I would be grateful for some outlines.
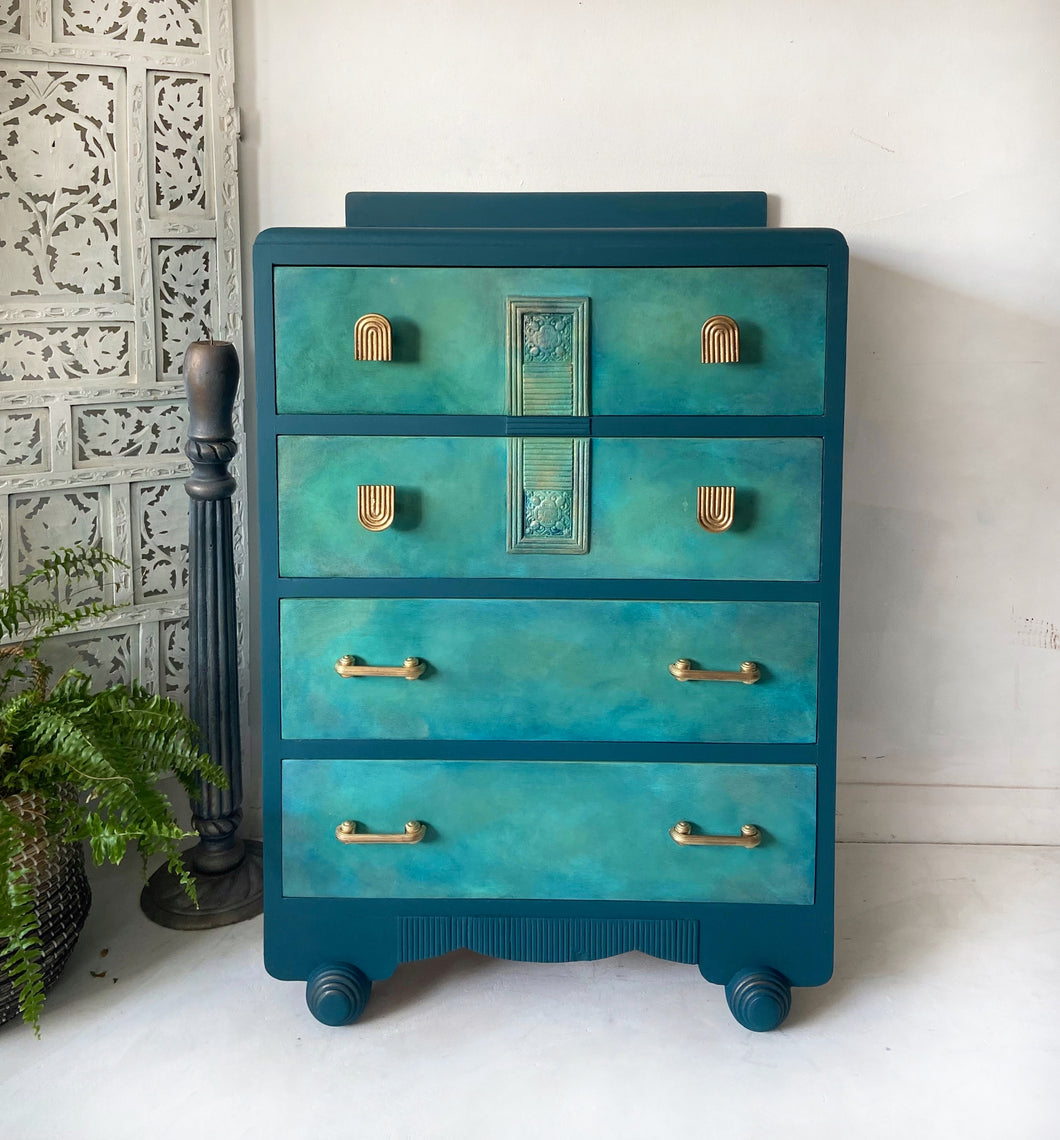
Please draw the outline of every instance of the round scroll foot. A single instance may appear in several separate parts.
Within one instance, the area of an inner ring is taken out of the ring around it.
[[[790,985],[785,977],[773,968],[746,968],[737,972],[726,985],[725,992],[730,1010],[737,1021],[747,1029],[758,1032],[773,1030],[781,1025],[790,1011],[791,1001]]]
[[[361,1016],[368,1002],[372,984],[370,979],[357,967],[344,963],[329,963],[317,968],[309,977],[306,984],[306,1000],[309,1010],[318,1021],[329,1026],[339,1026],[353,1023]]]

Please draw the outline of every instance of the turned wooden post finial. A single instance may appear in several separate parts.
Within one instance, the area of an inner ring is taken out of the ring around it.
[[[190,414],[189,437],[184,452],[192,462],[192,471],[186,481],[186,492],[193,498],[205,500],[231,498],[237,483],[227,468],[236,453],[233,414],[240,373],[238,356],[232,343],[218,341],[198,341],[188,346],[184,362],[184,374]]]

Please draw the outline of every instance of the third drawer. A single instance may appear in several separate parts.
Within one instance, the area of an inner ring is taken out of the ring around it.
[[[281,729],[286,738],[685,741],[793,744],[814,742],[817,733],[818,605],[810,602],[724,602],[509,599],[294,598],[280,601]],[[687,660],[693,669],[723,674],[722,678],[680,680],[669,667]],[[390,675],[362,675],[364,668],[390,670]],[[756,674],[740,672],[743,662],[755,663]]]

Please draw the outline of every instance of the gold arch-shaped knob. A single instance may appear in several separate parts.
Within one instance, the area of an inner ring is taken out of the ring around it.
[[[368,313],[360,317],[356,322],[354,331],[355,349],[355,359],[359,361],[392,361],[392,328],[386,317],[376,313]]]
[[[375,532],[385,530],[392,525],[395,515],[395,487],[391,485],[358,485],[357,496],[357,508],[358,520],[365,529]]]
[[[736,321],[728,316],[719,314],[711,317],[703,324],[701,333],[702,353],[702,363],[707,364],[732,363],[739,362],[739,330]]]
[[[710,533],[719,533],[728,530],[734,522],[735,486],[699,486],[697,494],[697,518],[700,525]]]

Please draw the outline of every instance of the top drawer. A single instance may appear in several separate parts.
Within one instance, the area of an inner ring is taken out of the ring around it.
[[[277,412],[286,413],[506,414],[506,305],[509,297],[589,297],[591,413],[597,415],[687,414],[750,415],[817,415],[823,412],[827,269],[818,266],[604,269],[275,267],[274,272]],[[705,320],[720,314],[733,318],[740,331],[740,361],[732,364],[702,364],[701,331]],[[354,324],[369,312],[386,316],[393,330],[392,361],[357,361],[354,352]]]

